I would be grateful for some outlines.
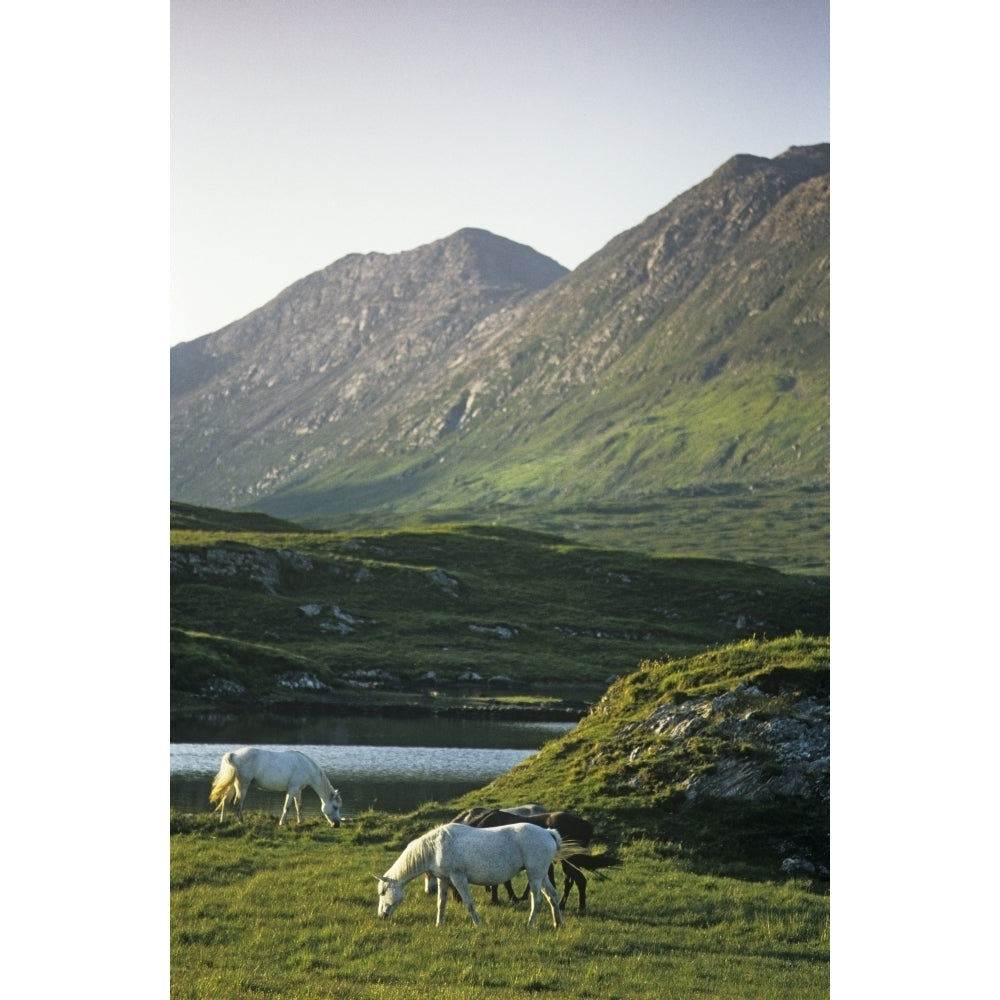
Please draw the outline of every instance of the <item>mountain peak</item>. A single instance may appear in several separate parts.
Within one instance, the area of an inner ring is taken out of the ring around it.
[[[758,171],[774,171],[792,175],[798,180],[824,173],[828,173],[830,169],[830,143],[822,143],[809,146],[792,146],[787,150],[772,159],[749,154],[736,154],[720,166],[710,177],[714,180],[728,181],[748,176]]]
[[[524,288],[534,291],[545,287],[555,280],[568,273],[568,269],[553,259],[542,254],[531,247],[500,236],[482,228],[466,227],[427,246],[441,251],[443,261],[471,269],[466,277],[477,279],[494,288]]]
[[[572,271],[521,243],[473,226],[401,254],[350,255],[299,281],[252,314],[194,343],[172,348],[171,477],[173,498],[220,507],[254,507],[290,519],[373,509],[473,509],[479,504],[586,504],[731,483],[827,483],[829,466],[829,145],[791,147],[775,159],[740,154]]]

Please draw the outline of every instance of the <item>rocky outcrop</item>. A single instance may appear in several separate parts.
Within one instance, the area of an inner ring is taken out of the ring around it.
[[[631,789],[657,796],[670,788],[672,800],[683,814],[705,805],[717,816],[719,806],[733,805],[736,815],[764,814],[787,810],[789,816],[810,815],[812,821],[789,821],[789,835],[769,833],[766,839],[779,858],[780,871],[788,875],[829,877],[828,823],[815,818],[830,811],[830,711],[828,695],[765,691],[747,681],[720,696],[686,698],[676,693],[641,719],[623,726],[597,756],[605,756],[610,750],[620,761],[621,782]]]
[[[676,746],[696,736],[710,737],[717,747],[710,765],[693,763],[691,772],[675,782],[691,803],[702,796],[763,801],[798,796],[830,801],[830,712],[828,702],[811,697],[791,701],[785,696],[767,694],[751,684],[742,684],[736,689],[714,698],[697,698],[658,706],[646,719],[623,728],[617,736],[630,744],[629,762],[633,764],[660,753],[673,753]]]
[[[189,549],[171,548],[170,559],[171,580],[186,575],[201,579],[244,577],[252,583],[260,585],[266,594],[273,595],[277,593],[283,570],[308,571],[313,569],[313,563],[308,557],[291,550],[267,550],[249,546],[238,549],[217,547],[199,549]]]

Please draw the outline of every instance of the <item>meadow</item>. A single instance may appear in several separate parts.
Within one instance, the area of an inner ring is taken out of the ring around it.
[[[305,821],[301,827],[277,828],[275,816],[249,813],[244,828],[229,820],[171,814],[171,997],[182,1000],[260,997],[420,1000],[496,1000],[537,995],[624,1000],[666,1000],[705,997],[747,1000],[807,1000],[829,996],[829,896],[806,878],[751,879],[693,872],[658,841],[642,838],[614,847],[622,866],[590,876],[586,914],[578,914],[575,894],[566,904],[563,927],[555,930],[545,904],[534,928],[527,928],[528,903],[489,905],[485,890],[474,889],[483,926],[475,927],[462,903],[449,902],[445,924],[435,926],[436,899],[424,893],[421,878],[410,883],[400,909],[384,922],[376,915],[377,876],[391,865],[408,840],[451,816],[450,809],[431,804],[406,817],[366,812],[333,831],[319,820]]]
[[[263,997],[308,1000],[315,997],[462,1000],[499,1000],[537,994],[606,1000],[666,1000],[710,997],[728,1000],[811,1000],[830,996],[829,800],[823,795],[758,799],[686,795],[691,779],[735,758],[769,776],[784,766],[775,748],[754,742],[735,722],[750,715],[781,724],[793,721],[806,699],[829,699],[830,638],[796,634],[773,640],[748,639],[683,659],[647,661],[615,683],[577,726],[486,786],[448,803],[426,803],[408,814],[346,810],[342,827],[333,830],[319,818],[279,828],[276,813],[249,809],[245,825],[206,814],[170,813],[170,995],[181,1000]],[[586,914],[571,895],[558,931],[544,908],[534,927],[527,929],[528,903],[489,905],[484,890],[475,890],[484,926],[475,927],[463,906],[450,902],[445,925],[435,926],[436,902],[415,879],[398,911],[387,922],[377,918],[377,878],[391,866],[409,841],[471,806],[530,801],[577,812],[595,824],[592,852],[615,854],[621,865],[589,875]],[[715,699],[696,735],[680,738],[647,725],[661,711],[701,699]],[[814,858],[813,877],[784,875],[781,862],[790,852]],[[718,697],[739,689],[743,700]]]
[[[584,685],[606,688],[610,676],[630,674],[643,659],[686,656],[754,635],[774,638],[800,630],[816,636],[829,634],[829,580],[742,563],[691,557],[662,557],[580,544],[551,535],[493,526],[445,525],[356,535],[297,529],[254,515],[208,511],[174,503],[171,530],[171,704],[173,713],[210,711],[205,694],[223,684],[242,692],[243,702],[225,708],[245,712],[260,704],[340,705],[358,698],[357,673],[387,672],[401,691],[423,695],[433,674],[437,704],[443,704],[457,678],[471,671],[484,678],[502,677],[521,693]],[[398,693],[389,686],[362,691],[365,705],[384,703]],[[305,675],[323,687],[297,691],[289,678]]]

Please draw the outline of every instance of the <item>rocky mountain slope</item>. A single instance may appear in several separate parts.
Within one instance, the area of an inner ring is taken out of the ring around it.
[[[510,314],[526,296],[566,273],[566,269],[529,248],[479,230],[465,229],[444,240],[399,255],[351,255],[295,283],[262,308],[216,333],[176,347],[171,350],[171,482],[174,495],[228,505],[268,494],[298,467],[295,458],[301,440],[327,440],[335,451],[373,425],[391,424],[396,413],[420,394],[429,374],[443,366],[474,325],[485,317]]]
[[[570,272],[534,251],[483,231],[467,230],[402,255],[352,255],[293,285],[261,309],[220,331],[172,349],[171,488],[173,498],[220,507],[250,507],[301,520],[360,510],[473,510],[489,505],[632,501],[684,488],[778,483],[827,484],[829,473],[829,145],[793,148],[773,159],[740,155]]]

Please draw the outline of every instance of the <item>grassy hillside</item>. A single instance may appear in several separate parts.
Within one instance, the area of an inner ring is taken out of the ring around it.
[[[450,495],[451,507],[437,509],[384,502],[375,512],[320,516],[308,521],[313,526],[337,532],[367,531],[375,527],[384,530],[449,523],[489,523],[566,536],[573,541],[608,549],[624,549],[662,557],[692,556],[750,563],[790,573],[828,575],[830,570],[830,493],[828,485],[810,487],[793,485],[761,487],[731,486],[665,491],[660,496],[625,500],[509,504],[496,503],[465,509],[456,508],[458,493]],[[353,497],[352,490],[344,490],[340,498],[347,504]],[[314,509],[310,507],[301,511],[307,518]]]
[[[479,805],[537,801],[580,812],[592,819],[606,840],[613,843],[648,838],[659,844],[662,854],[684,860],[700,870],[775,873],[782,854],[798,850],[824,866],[829,864],[829,802],[820,797],[762,796],[758,802],[739,797],[691,796],[685,792],[696,776],[711,773],[728,757],[752,760],[765,776],[781,767],[774,754],[733,724],[732,716],[751,713],[767,719],[792,718],[803,711],[795,705],[805,698],[829,705],[830,639],[797,634],[772,641],[749,639],[678,660],[648,661],[613,685],[595,708],[570,733],[545,745],[540,752],[484,788],[454,803],[459,809]],[[670,728],[648,724],[664,715],[664,709],[698,699],[711,699],[737,691],[737,701],[714,702],[698,734],[682,739]],[[744,694],[754,688],[760,695]]]
[[[431,687],[445,688],[469,670],[501,686],[605,685],[612,676],[630,673],[643,660],[688,655],[748,636],[776,637],[796,632],[829,633],[829,587],[827,578],[785,575],[763,567],[718,560],[657,557],[576,543],[554,535],[483,525],[449,525],[357,534],[296,530],[269,519],[172,505],[171,680],[175,708],[204,704],[206,689],[242,691],[246,698],[336,703],[354,691],[360,672],[380,671],[380,689],[368,689],[366,697],[379,698],[388,690],[428,692]]]

